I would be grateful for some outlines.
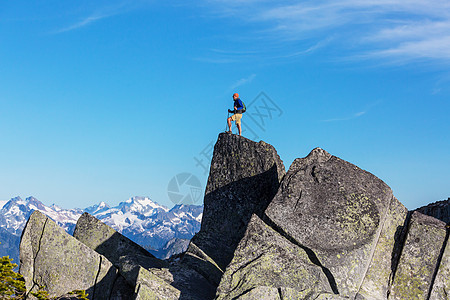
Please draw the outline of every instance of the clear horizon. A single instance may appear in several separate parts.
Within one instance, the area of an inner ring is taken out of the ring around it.
[[[212,146],[226,127],[227,109],[232,108],[232,94],[237,91],[248,108],[242,120],[245,137],[274,145],[287,170],[294,159],[304,157],[316,146],[377,176],[391,187],[395,195],[409,210],[450,197],[450,154],[450,5],[447,1],[433,0],[428,2],[391,0],[370,2],[357,0],[340,1],[197,1],[102,1],[86,2],[51,1],[43,3],[5,2],[0,11],[0,34],[2,40],[0,67],[0,183],[0,200],[6,201],[19,195],[22,199],[32,196],[47,205],[54,204],[64,208],[83,208],[103,201],[113,206],[135,195],[145,196],[162,205],[172,207],[175,200],[202,204]]]

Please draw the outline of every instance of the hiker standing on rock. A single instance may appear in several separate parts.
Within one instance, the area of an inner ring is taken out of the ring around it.
[[[235,113],[230,117],[228,117],[227,121],[229,129],[226,133],[232,133],[232,129],[231,121],[235,121],[237,127],[239,132],[239,135],[241,135],[241,123],[242,113],[245,112],[245,108],[243,102],[240,100],[238,92],[233,94],[234,104],[234,110],[227,109],[229,113]]]

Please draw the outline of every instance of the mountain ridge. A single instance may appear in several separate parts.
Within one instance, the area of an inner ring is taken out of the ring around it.
[[[195,205],[176,205],[170,209],[153,201],[148,197],[133,196],[113,207],[103,201],[84,209],[76,208],[68,209],[62,208],[54,204],[47,206],[33,196],[28,197],[24,200],[17,195],[8,201],[2,201],[0,211],[0,237],[3,242],[0,246],[0,255],[8,255],[18,263],[19,251],[19,242],[22,231],[30,215],[36,210],[40,211],[52,219],[68,233],[72,234],[78,219],[84,212],[88,212],[157,256],[164,258],[169,253],[173,253],[173,249],[169,248],[165,249],[168,243],[173,244],[173,239],[189,240],[200,228],[203,207]]]

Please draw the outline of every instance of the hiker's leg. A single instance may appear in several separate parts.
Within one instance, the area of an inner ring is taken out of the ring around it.
[[[239,135],[241,135],[241,122],[242,114],[237,114],[236,113],[235,118],[236,125],[238,129]]]
[[[228,128],[229,126],[229,131],[231,131],[231,125],[232,127],[231,122],[231,118],[230,116],[227,120]]]

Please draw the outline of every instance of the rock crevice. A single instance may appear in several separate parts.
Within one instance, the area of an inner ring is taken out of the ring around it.
[[[45,228],[48,221],[48,219],[46,219],[43,225],[42,231],[39,238],[39,242],[38,242],[35,256],[33,258],[33,271],[36,269],[36,259],[39,253],[41,246],[42,236],[43,238]],[[33,284],[30,290],[31,292],[36,286],[39,290],[40,286],[36,283],[36,274],[33,272],[33,277],[32,282]],[[29,297],[30,293],[28,291],[27,296],[28,297]]]
[[[283,237],[287,239],[288,241],[302,249],[307,255],[311,263],[321,268],[322,272],[326,277],[328,279],[329,285],[334,294],[339,294],[338,286],[334,277],[330,270],[327,267],[323,266],[316,254],[313,250],[301,244],[275,223],[266,215],[264,215],[263,221],[270,227],[278,233]]]

